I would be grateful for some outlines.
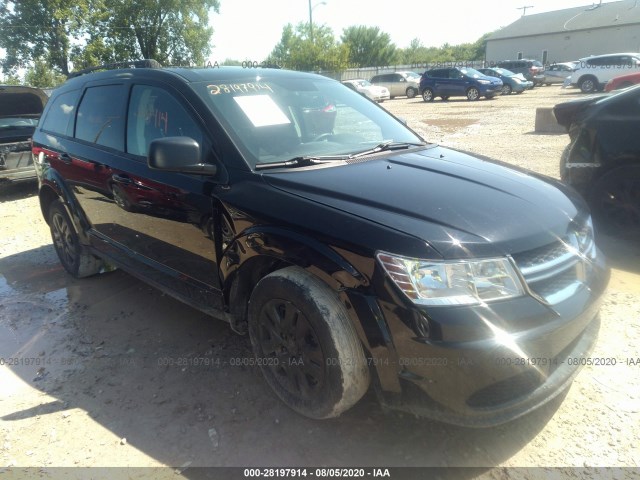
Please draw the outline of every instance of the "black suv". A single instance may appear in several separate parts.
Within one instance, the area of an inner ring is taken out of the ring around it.
[[[546,83],[546,78],[544,74],[545,68],[543,64],[538,60],[524,59],[517,60],[506,60],[497,62],[494,66],[509,70],[515,73],[522,73],[528,81],[532,81],[536,87],[536,85],[540,86]]]
[[[589,212],[578,194],[559,182],[483,158],[429,144],[382,108],[336,81],[321,76],[283,70],[225,67],[217,69],[151,68],[113,70],[77,76],[56,89],[33,136],[33,152],[40,180],[40,203],[61,262],[71,275],[82,278],[116,266],[205,312],[228,321],[236,332],[249,335],[255,358],[272,390],[291,408],[312,418],[334,417],[353,406],[373,384],[382,404],[454,423],[477,426],[501,423],[534,409],[565,390],[577,372],[580,361],[566,361],[589,353],[598,334],[598,308],[609,275],[595,246]]]

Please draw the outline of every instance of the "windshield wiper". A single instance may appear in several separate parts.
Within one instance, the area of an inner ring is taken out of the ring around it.
[[[348,159],[356,158],[373,154],[384,151],[389,151],[407,149],[414,147],[425,146],[427,143],[418,143],[396,142],[391,140],[380,143],[372,148],[367,150],[349,155]]]
[[[274,162],[258,162],[255,166],[256,170],[279,168],[291,168],[302,167],[333,162],[343,160],[350,158],[350,155],[337,155],[333,156],[299,156],[286,161]]]

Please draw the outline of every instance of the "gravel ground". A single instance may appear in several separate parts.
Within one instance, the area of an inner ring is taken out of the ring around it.
[[[584,467],[637,467],[633,469],[604,470],[607,478],[637,478],[640,456],[640,244],[623,231],[615,237],[601,235],[599,241],[614,269],[602,311],[602,326],[594,358],[615,359],[616,365],[584,367],[567,394],[536,412],[506,425],[488,429],[464,429],[397,414],[383,414],[371,393],[337,420],[316,421],[303,418],[281,405],[262,380],[260,371],[234,361],[251,355],[248,341],[231,333],[227,326],[175,301],[120,271],[81,281],[70,278],[58,264],[33,186],[22,186],[3,193],[0,208],[0,357],[24,359],[16,365],[0,365],[0,474],[48,477],[52,467],[143,466],[140,477],[196,478],[194,466],[461,466],[478,468],[457,472],[460,478],[528,478],[600,476],[599,470],[575,470]],[[420,99],[398,99],[382,104],[431,141],[492,157],[557,178],[560,153],[568,141],[568,136],[534,134],[535,108],[578,96],[573,91],[547,87],[507,97],[468,103],[465,99],[425,103]],[[179,359],[208,358],[209,366],[190,362],[178,364]],[[64,471],[71,478],[87,477],[81,470]],[[506,469],[502,467],[537,467],[545,469]],[[179,475],[163,466],[178,467]]]

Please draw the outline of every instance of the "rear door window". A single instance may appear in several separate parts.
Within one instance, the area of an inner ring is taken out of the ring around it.
[[[78,108],[78,119],[76,123],[75,138],[118,150],[124,152],[124,138],[125,122],[124,115],[127,93],[125,85],[107,85],[87,88]]]

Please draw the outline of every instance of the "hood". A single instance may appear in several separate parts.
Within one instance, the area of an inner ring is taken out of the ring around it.
[[[31,116],[39,116],[42,112],[47,101],[48,97],[45,92],[37,88],[21,86],[14,86],[0,85],[0,117]]]
[[[567,233],[572,219],[586,214],[582,203],[574,192],[556,181],[509,168],[488,159],[480,159],[465,153],[439,147],[432,147],[418,152],[401,154],[381,159],[370,159],[345,166],[265,173],[264,179],[275,188],[383,225],[426,242],[444,258],[469,258],[513,254],[551,243]]]
[[[553,112],[558,123],[563,126],[568,130],[573,122],[574,123],[578,117],[582,115],[590,106],[602,99],[609,97],[611,95],[607,93],[608,94],[597,94],[558,104],[553,108]]]

